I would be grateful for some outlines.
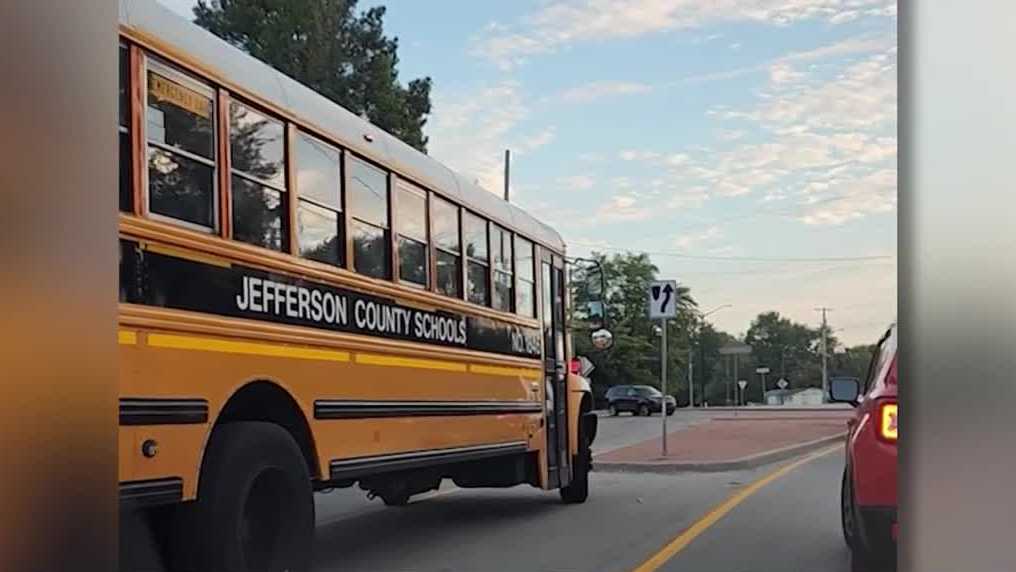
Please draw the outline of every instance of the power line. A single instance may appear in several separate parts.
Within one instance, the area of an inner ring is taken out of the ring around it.
[[[593,248],[618,252],[638,252],[656,256],[663,256],[699,260],[746,262],[798,262],[811,263],[834,262],[860,262],[892,259],[894,256],[886,255],[831,257],[762,257],[728,256],[697,255],[668,251],[647,251],[628,248],[622,248],[598,245],[598,244],[579,241],[570,241],[574,244]]]

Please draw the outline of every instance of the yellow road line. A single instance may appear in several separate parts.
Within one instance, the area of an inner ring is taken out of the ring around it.
[[[372,354],[362,353],[356,354],[356,363],[370,365],[424,369],[465,372],[467,368],[466,364],[446,361]]]
[[[263,356],[343,362],[348,362],[350,357],[348,352],[303,347],[261,343],[232,341],[212,338],[153,333],[148,335],[148,345],[161,348],[179,349]]]
[[[746,499],[767,485],[804,464],[837,450],[842,450],[842,445],[838,445],[814,453],[791,463],[787,464],[741,489],[713,509],[703,517],[667,544],[662,549],[632,571],[634,572],[652,572],[658,569],[685,548],[694,540]]]
[[[469,368],[471,372],[478,373],[514,377],[520,377],[530,379],[537,379],[540,375],[540,371],[536,369],[519,368],[496,366],[492,366],[476,364],[471,364]]]
[[[122,345],[137,345],[137,332],[125,330],[118,330],[118,343]]]

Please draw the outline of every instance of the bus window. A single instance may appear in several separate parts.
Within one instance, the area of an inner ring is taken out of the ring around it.
[[[516,310],[518,314],[527,317],[536,317],[533,243],[516,234],[515,241],[515,267],[517,284],[516,289]]]
[[[390,277],[390,260],[388,246],[388,178],[387,173],[347,154],[347,198],[352,219],[350,232],[353,243],[353,265],[356,272],[372,277],[386,279]]]
[[[397,184],[396,207],[396,217],[399,269],[399,279],[404,282],[423,287],[427,286],[428,271],[427,254],[426,197],[424,192],[401,181]]]
[[[437,292],[457,298],[461,298],[462,294],[461,285],[461,245],[459,231],[460,213],[458,207],[431,194],[432,237],[435,250],[436,278]]]
[[[489,283],[490,279],[488,255],[488,240],[487,221],[466,211],[463,218],[463,237],[466,247],[467,273],[467,300],[473,303],[483,305],[489,305]]]
[[[132,212],[133,208],[132,174],[131,165],[130,112],[130,94],[129,51],[126,45],[119,45],[119,116],[118,120],[119,142],[119,207],[121,211]]]
[[[284,157],[285,129],[282,123],[233,100],[230,105],[230,132],[231,180],[233,203],[233,235],[237,240],[279,251],[284,251],[287,223],[285,168]]]
[[[215,177],[216,161],[214,93],[211,87],[149,58],[148,63],[146,98],[149,212],[209,231],[214,231],[217,225],[217,202]]]
[[[299,199],[297,210],[297,225],[299,253],[302,257],[342,267],[345,252],[342,228],[342,210],[340,178],[341,174],[341,152],[334,148],[304,133],[297,135],[295,148],[296,182]]]
[[[513,265],[512,236],[510,232],[492,223],[490,227],[491,245],[491,257],[493,262],[494,278],[492,294],[492,304],[495,309],[507,312],[512,312],[513,297]]]

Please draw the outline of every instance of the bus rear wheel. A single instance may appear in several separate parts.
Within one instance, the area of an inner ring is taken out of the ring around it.
[[[217,427],[209,441],[199,483],[198,498],[185,512],[183,518],[184,551],[189,570],[212,570],[228,572],[297,572],[310,570],[314,528],[313,492],[307,466],[299,447],[291,435],[277,424],[259,422],[236,422]]]

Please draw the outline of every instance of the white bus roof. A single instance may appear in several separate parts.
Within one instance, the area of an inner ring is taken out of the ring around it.
[[[560,253],[564,252],[565,245],[560,234],[521,209],[473,183],[436,160],[422,153],[321,95],[171,11],[154,0],[120,0],[119,20],[123,26],[159,40],[174,51],[190,57],[243,88],[256,97],[283,110],[347,148],[383,165],[401,175],[443,195],[478,213]]]

